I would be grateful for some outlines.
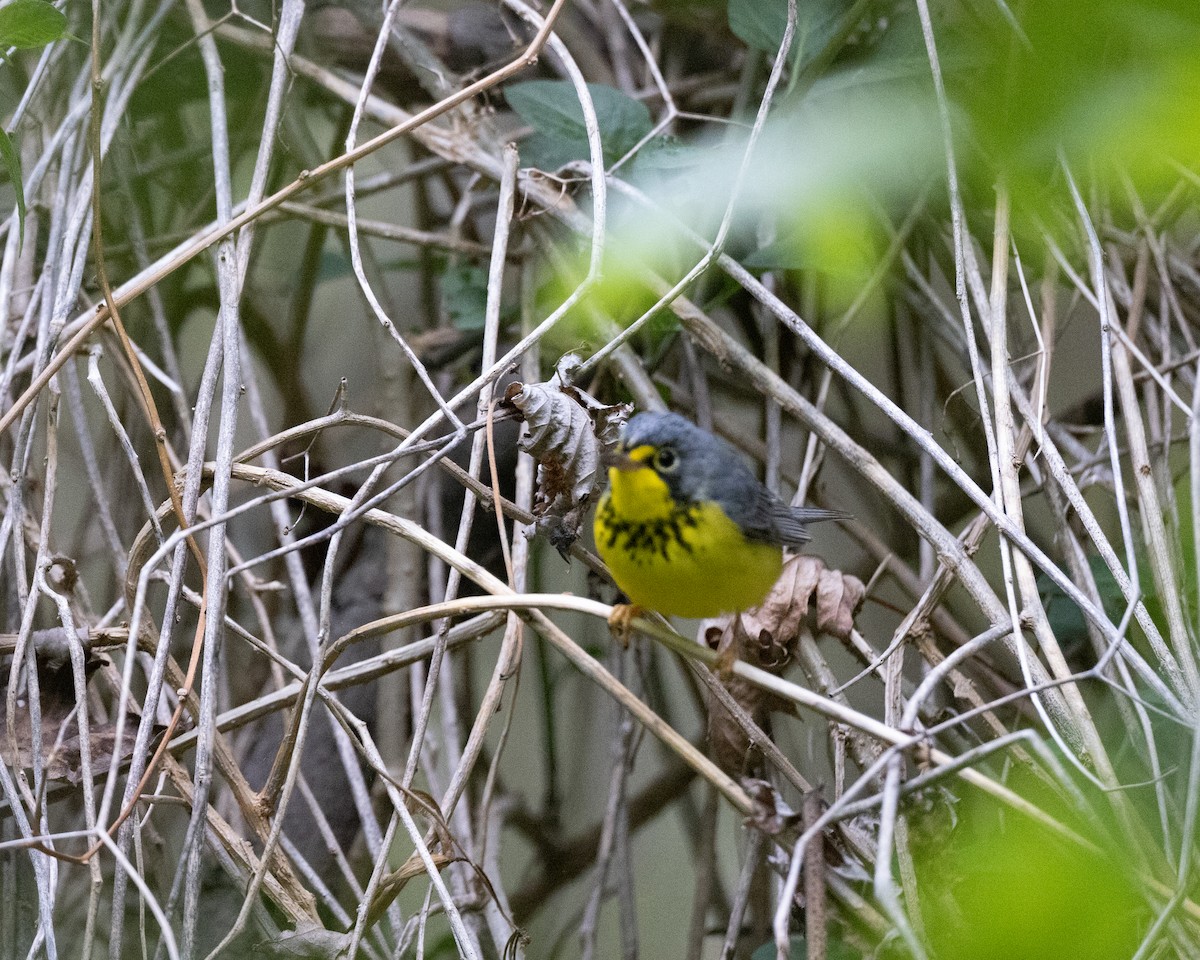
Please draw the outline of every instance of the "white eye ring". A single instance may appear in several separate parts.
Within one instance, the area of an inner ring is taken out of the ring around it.
[[[655,468],[658,472],[665,473],[673,472],[677,467],[678,459],[675,451],[667,446],[655,452],[653,459],[653,463]]]

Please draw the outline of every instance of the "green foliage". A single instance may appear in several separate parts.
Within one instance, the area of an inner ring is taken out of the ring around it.
[[[12,141],[4,129],[0,126],[0,155],[3,159],[9,178],[14,190],[16,206],[18,215],[18,223],[21,243],[23,243],[23,230],[26,211],[26,207],[23,186],[23,175],[19,159],[16,154]]]
[[[887,58],[819,79],[799,102],[786,104],[770,119],[756,148],[741,189],[730,252],[755,270],[809,270],[822,276],[831,310],[843,309],[853,300],[875,268],[888,240],[880,221],[880,210],[907,207],[920,189],[942,173],[935,112],[929,90],[892,59]],[[710,233],[724,205],[746,146],[743,141],[708,150],[698,171],[684,170],[675,178],[676,208],[698,231]],[[704,182],[705,190],[697,197],[696,182]],[[761,243],[764,234],[775,238]]]
[[[36,49],[62,38],[66,31],[66,17],[52,4],[43,0],[14,0],[0,8],[0,49],[11,47],[22,49]]]
[[[1142,190],[1176,177],[1172,161],[1190,165],[1200,160],[1200,116],[1194,108],[1200,85],[1200,5],[1193,0],[1040,0],[1017,7],[1018,26],[999,16],[989,26],[973,23],[947,45],[951,55],[960,57],[965,68],[948,74],[950,92],[969,118],[971,137],[983,147],[989,164],[1000,170],[1014,188],[1043,194],[1062,150],[1073,164],[1096,165],[1102,175],[1122,168]]]
[[[669,283],[677,282],[686,268],[677,245],[657,230],[649,227],[639,234],[636,225],[645,221],[635,218],[613,230],[621,240],[607,247],[599,281],[592,287],[583,302],[571,310],[547,337],[548,353],[574,352],[588,354],[609,339],[616,329],[627,326],[651,308],[660,298],[646,283],[645,271],[649,270]],[[545,313],[557,307],[586,276],[589,250],[582,246],[575,251],[564,269],[547,271],[538,291],[538,309]],[[671,310],[659,310],[634,342],[651,367],[660,346],[678,330],[678,322]]]
[[[954,829],[927,832],[916,845],[916,869],[922,892],[922,913],[930,941],[940,960],[1059,960],[1068,956],[1092,960],[1126,960],[1134,953],[1145,929],[1145,909],[1136,885],[1123,867],[1131,858],[1098,854],[1065,839],[1029,819],[1001,809],[994,800],[981,794],[971,794],[959,804]],[[1105,841],[1083,826],[1089,839],[1102,849]]]
[[[487,270],[472,264],[456,264],[448,267],[442,277],[441,284],[442,305],[454,326],[462,330],[482,330],[485,326],[488,286]]]
[[[66,17],[52,4],[43,0],[14,0],[0,8],[0,51],[13,47],[20,49],[36,49],[62,38],[66,33]],[[14,191],[20,241],[23,245],[26,205],[23,187],[23,173],[19,158],[8,132],[0,127],[0,154]]]
[[[730,27],[735,35],[749,46],[773,55],[779,51],[786,27],[788,12],[788,0],[728,0],[728,18]],[[829,42],[838,28],[845,5],[834,0],[797,0],[796,28],[788,58],[794,68],[806,62]]]
[[[843,283],[849,296],[875,265],[878,253],[874,227],[862,205],[830,198],[830,202],[807,212],[801,225],[783,237],[743,257],[743,264],[756,270],[809,269],[825,274],[836,286]]]
[[[1038,574],[1037,584],[1052,632],[1064,648],[1083,642],[1087,637],[1085,617],[1074,602],[1055,584],[1043,574]],[[1116,581],[1104,560],[1097,555],[1090,555],[1088,561],[1105,613],[1115,622],[1119,622],[1125,606],[1124,597]]]
[[[505,94],[510,107],[536,131],[521,146],[522,157],[525,162],[546,170],[554,170],[572,161],[586,160],[590,157],[582,107],[572,84],[567,81],[534,80],[506,87]],[[628,153],[652,128],[651,116],[645,105],[608,86],[588,83],[601,137],[605,164],[610,165]]]
[[[633,163],[634,179],[643,182],[661,175],[671,175],[694,169],[703,162],[703,154],[694,145],[672,136],[663,135],[648,141],[638,152]]]
[[[825,303],[832,312],[849,306],[876,268],[888,241],[881,214],[910,207],[917,193],[945,174],[927,63],[913,60],[908,44],[876,48],[867,43],[858,52],[856,62],[815,78],[801,96],[781,95],[753,151],[740,190],[725,250],[748,266],[760,270],[801,270],[820,275]],[[744,131],[708,128],[671,140],[655,138],[640,149],[628,176],[659,206],[704,237],[714,237],[749,147]],[[680,277],[679,266],[664,265],[663,249],[675,251],[684,270],[695,252],[679,245],[677,232],[660,214],[612,193],[609,205],[612,246],[628,261],[657,271],[667,282]],[[736,0],[728,8],[736,29],[757,45],[777,49],[773,31],[782,31],[787,11],[782,4],[763,0]],[[607,264],[602,296],[616,302],[615,317],[622,323],[638,306],[625,277],[610,283]],[[829,28],[845,22],[846,6],[801,4],[806,23]],[[563,132],[575,136],[582,155],[582,129],[574,96],[570,93],[573,125]],[[630,130],[631,137],[645,128],[639,124]],[[568,94],[565,83],[555,87]]]

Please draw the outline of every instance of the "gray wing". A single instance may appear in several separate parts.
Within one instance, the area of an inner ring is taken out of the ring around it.
[[[849,519],[849,514],[822,509],[793,507],[765,487],[735,452],[717,437],[713,452],[704,464],[703,477],[700,488],[687,491],[689,500],[715,499],[749,539],[791,547],[799,547],[811,539],[806,527],[807,523],[835,519]]]
[[[759,484],[756,501],[746,510],[742,526],[749,538],[791,547],[798,547],[812,539],[806,527],[807,523],[839,519],[849,519],[849,515],[841,512],[814,508],[802,508],[792,507]]]

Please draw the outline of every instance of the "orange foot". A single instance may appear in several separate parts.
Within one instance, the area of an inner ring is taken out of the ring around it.
[[[621,643],[624,648],[628,649],[632,630],[632,620],[643,613],[643,608],[635,604],[616,604],[608,620],[609,628],[614,637]]]
[[[735,644],[729,644],[724,649],[718,648],[715,669],[720,678],[724,681],[728,681],[733,677],[734,665],[738,659],[738,651]]]

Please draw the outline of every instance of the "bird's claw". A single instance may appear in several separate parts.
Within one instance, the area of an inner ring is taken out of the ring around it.
[[[632,630],[632,620],[643,612],[641,607],[635,604],[616,604],[608,619],[609,630],[625,649],[629,647]]]
[[[734,666],[738,659],[738,651],[735,644],[730,644],[718,649],[714,669],[723,682],[730,680],[734,674]]]

